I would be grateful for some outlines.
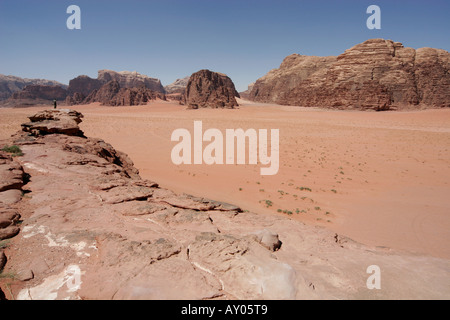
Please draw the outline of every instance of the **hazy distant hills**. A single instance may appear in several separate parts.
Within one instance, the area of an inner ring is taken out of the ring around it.
[[[8,99],[13,93],[21,91],[25,87],[29,85],[38,85],[55,86],[59,86],[63,88],[63,89],[67,89],[67,85],[65,85],[56,81],[43,79],[35,79],[21,78],[16,76],[8,75],[4,75],[0,74],[0,101],[3,100]]]
[[[186,77],[181,79],[177,79],[175,82],[164,87],[166,93],[170,94],[177,93],[184,93],[185,90],[190,78],[190,76],[188,76]]]

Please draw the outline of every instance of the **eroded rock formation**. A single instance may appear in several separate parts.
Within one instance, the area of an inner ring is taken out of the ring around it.
[[[417,108],[428,107],[450,107],[450,54],[444,50],[428,48],[414,49],[404,47],[401,43],[382,39],[371,39],[353,47],[337,57],[315,57],[303,56],[295,54],[287,57],[278,69],[270,71],[267,75],[257,80],[249,95],[249,99],[254,101],[311,107],[321,107],[345,109],[362,109],[385,110],[409,107]]]
[[[231,79],[227,76],[223,74],[206,70],[201,70],[193,74],[192,74],[188,82],[185,93],[185,101],[189,108],[197,109],[198,108],[233,108],[238,106],[236,99],[239,95]]]
[[[20,92],[24,87],[31,85],[54,86],[58,86],[64,89],[67,89],[67,86],[56,81],[43,79],[34,79],[22,78],[14,76],[8,75],[10,76],[0,74],[0,101],[10,98],[12,94],[16,92]]]
[[[103,105],[114,106],[126,106],[143,105],[152,100],[160,99],[165,100],[165,95],[162,93],[154,91],[142,86],[137,88],[121,88],[119,82],[115,80],[112,80],[104,85],[99,89],[94,91],[80,103],[87,104],[94,102],[99,102]]]
[[[110,70],[99,70],[97,79],[93,79],[87,76],[80,76],[70,81],[68,90],[69,94],[65,101],[67,105],[85,104],[95,102],[100,102],[104,105],[117,106],[127,106],[144,104],[148,101],[158,98],[165,99],[164,95],[165,91],[159,79],[152,78],[138,73],[125,71],[117,72]]]
[[[124,71],[118,72],[110,70],[99,70],[97,79],[104,84],[114,80],[118,82],[121,88],[133,88],[144,87],[153,91],[161,93],[165,93],[164,87],[162,85],[159,79],[149,77],[141,74],[135,71],[134,72]]]

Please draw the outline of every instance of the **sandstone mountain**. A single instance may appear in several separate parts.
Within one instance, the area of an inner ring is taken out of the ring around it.
[[[38,105],[52,105],[54,100],[60,101],[64,101],[67,95],[67,90],[58,85],[28,85],[21,90],[14,93],[6,100],[1,101],[0,105],[3,107],[26,107]]]
[[[234,84],[230,78],[224,74],[210,71],[208,70],[201,70],[191,75],[188,82],[185,93],[185,101],[189,108],[197,109],[198,108],[233,108],[239,105],[236,100],[236,97],[240,97],[238,92],[236,90]]]
[[[121,88],[131,88],[144,87],[156,92],[165,93],[164,87],[162,85],[159,79],[149,77],[145,75],[140,74],[135,71],[134,72],[124,71],[118,72],[110,70],[99,70],[97,79],[103,84],[115,80],[118,82]]]
[[[75,94],[72,96],[68,96],[66,100],[66,104],[70,105],[83,104],[87,104],[95,102],[99,102],[103,105],[112,106],[127,106],[142,105],[152,100],[160,99],[165,100],[165,95],[162,93],[153,91],[143,86],[135,88],[122,88],[117,80],[111,80],[99,88],[94,90],[84,99],[82,94]]]
[[[249,99],[254,101],[311,107],[315,106],[320,107],[347,109],[362,109],[385,110],[412,107],[416,108],[437,107],[450,107],[450,55],[447,51],[439,49],[425,48],[418,49],[406,48],[400,43],[381,39],[370,39],[347,50],[338,57],[312,57],[295,54],[287,57],[278,69],[272,70],[265,76],[257,80],[249,95]]]
[[[187,76],[187,77],[180,79],[178,79],[170,85],[164,86],[166,93],[171,94],[179,93],[180,94],[184,94],[185,91],[190,78],[190,76]]]
[[[164,89],[161,84],[160,80],[142,75],[136,72],[129,72],[127,71],[117,72],[109,70],[99,70],[97,80],[84,75],[78,77],[70,81],[68,89],[68,95],[66,101],[67,105],[72,105],[95,102],[101,102],[105,105],[111,105],[115,106],[124,105],[136,105],[143,104],[149,100],[164,96]],[[120,95],[116,96],[120,90]]]
[[[12,94],[11,99],[34,99],[55,100],[53,99],[60,100],[64,100],[67,95],[67,91],[60,86],[38,85],[27,85],[22,91],[16,92]]]
[[[66,90],[67,86],[56,81],[41,79],[32,79],[22,78],[10,75],[8,76],[0,74],[0,101],[3,100],[8,99],[13,93],[21,91],[24,88],[29,85],[34,85],[55,86],[59,86]]]
[[[69,81],[68,91],[69,95],[79,94],[85,97],[90,94],[93,90],[99,89],[104,83],[97,79],[90,78],[90,77],[85,75],[81,75]]]
[[[0,298],[22,300],[53,299],[247,299],[450,299],[448,283],[450,264],[448,260],[409,254],[384,248],[367,247],[325,229],[305,225],[288,217],[246,212],[230,204],[174,192],[160,187],[155,182],[141,179],[130,158],[102,140],[83,136],[77,127],[83,116],[74,110],[47,110],[31,116],[23,129],[6,141],[0,141],[0,147],[15,145],[24,153],[15,157],[0,151],[0,241],[6,239],[0,247]],[[370,275],[366,270],[372,264],[380,265],[382,274],[382,290],[369,290],[365,283]]]

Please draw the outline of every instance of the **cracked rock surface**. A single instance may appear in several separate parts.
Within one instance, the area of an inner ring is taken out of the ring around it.
[[[25,299],[326,299],[375,298],[390,299],[413,298],[450,298],[450,289],[448,283],[450,264],[447,260],[406,254],[385,249],[367,247],[323,229],[311,227],[284,217],[245,212],[235,206],[213,200],[178,194],[160,187],[155,182],[141,179],[131,160],[102,140],[61,133],[57,134],[34,135],[25,132],[14,135],[9,142],[19,145],[24,155],[15,160],[14,168],[22,168],[30,177],[29,182],[21,186],[26,193],[22,200],[12,205],[0,205],[0,216],[5,229],[13,226],[19,233],[0,254],[0,261],[5,264],[4,271],[19,276],[0,280],[0,286],[6,298]],[[382,271],[382,290],[368,290],[366,268],[371,265],[379,265]],[[24,221],[20,224],[14,224],[19,218]]]

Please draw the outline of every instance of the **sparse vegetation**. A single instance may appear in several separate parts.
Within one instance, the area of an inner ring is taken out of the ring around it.
[[[262,203],[260,202],[264,202],[266,207],[268,208],[273,206],[273,202],[270,200],[261,200],[258,202]]]
[[[0,279],[15,279],[17,277],[16,273],[12,272],[3,272],[3,270],[0,270]]]
[[[2,240],[4,241],[0,241],[0,249],[4,249],[8,247],[9,243],[9,240]]]
[[[23,153],[19,146],[13,145],[11,146],[6,146],[1,149],[3,151],[9,153],[14,157],[19,156],[23,156]]]

